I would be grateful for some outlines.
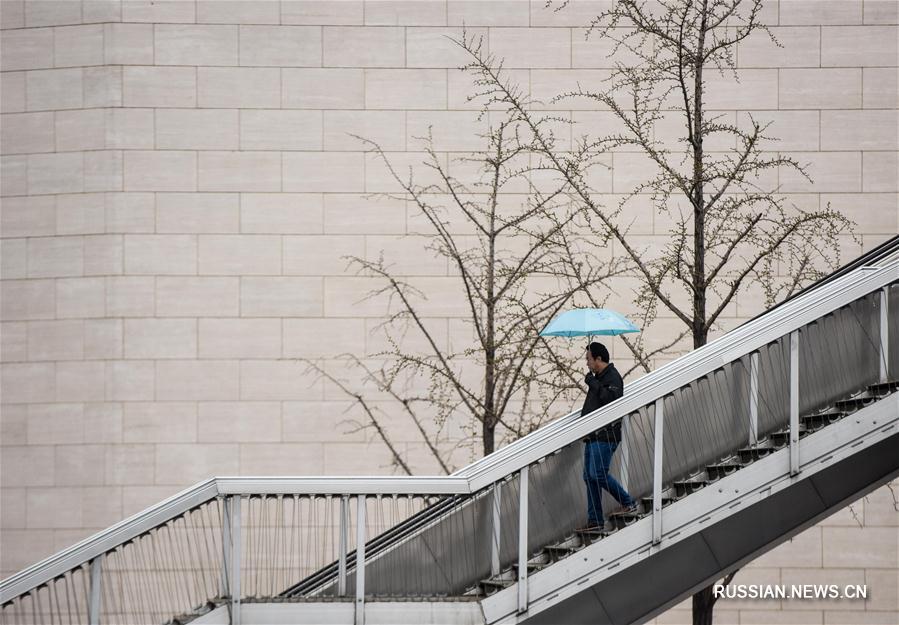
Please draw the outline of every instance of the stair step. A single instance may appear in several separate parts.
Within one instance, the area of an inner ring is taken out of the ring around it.
[[[652,497],[641,497],[642,510],[651,511],[653,507],[653,501]],[[671,497],[663,494],[662,499],[662,507],[664,508],[670,504],[675,500]]]
[[[690,494],[697,491],[711,483],[708,480],[692,479],[690,480],[682,480],[674,482],[675,495],[679,498]]]
[[[769,438],[775,447],[781,447],[789,445],[790,437],[789,427],[769,434]],[[799,429],[799,436],[801,437],[809,432],[808,428],[800,422]]]
[[[800,417],[800,423],[810,429],[815,430],[835,422],[839,420],[845,416],[845,413],[833,410],[821,413],[809,415]]]
[[[899,388],[899,381],[889,381],[870,385],[866,388],[870,394],[877,397],[881,397],[897,391]]]
[[[743,463],[735,461],[729,461],[706,466],[706,471],[710,479],[714,480],[722,478],[735,472],[743,467]]]
[[[737,451],[741,461],[745,464],[756,461],[776,451],[776,447],[760,445],[759,446],[745,447]]]
[[[870,396],[862,396],[838,401],[834,404],[836,409],[842,411],[854,411],[859,409],[874,402],[878,398]]]

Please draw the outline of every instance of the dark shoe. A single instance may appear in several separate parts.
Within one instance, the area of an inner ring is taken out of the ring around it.
[[[621,513],[629,514],[633,514],[635,515],[640,513],[639,505],[635,502],[633,502],[629,505],[625,506],[621,509]]]

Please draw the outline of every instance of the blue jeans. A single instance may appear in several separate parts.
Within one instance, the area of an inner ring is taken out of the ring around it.
[[[598,441],[590,441],[585,444],[583,478],[586,484],[587,496],[587,526],[602,526],[604,522],[602,506],[602,489],[606,489],[622,506],[629,506],[635,502],[622,486],[609,473],[612,457],[618,445],[615,441],[610,443]]]

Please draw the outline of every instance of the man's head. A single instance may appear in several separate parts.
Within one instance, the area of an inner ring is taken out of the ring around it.
[[[598,342],[591,342],[586,349],[586,360],[588,368],[595,373],[600,374],[608,365],[610,357],[607,348],[602,344]]]

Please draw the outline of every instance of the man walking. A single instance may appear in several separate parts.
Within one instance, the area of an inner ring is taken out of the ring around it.
[[[606,489],[623,506],[629,511],[636,511],[635,501],[609,472],[612,456],[621,440],[621,419],[620,419],[597,430],[584,439],[585,445],[583,478],[586,484],[587,496],[587,522],[585,530],[601,530],[605,522],[602,507],[602,489]],[[586,350],[586,361],[589,371],[585,378],[588,390],[581,414],[586,415],[603,406],[623,396],[623,380],[614,365],[609,362],[609,352],[605,346],[597,342],[591,342]]]

